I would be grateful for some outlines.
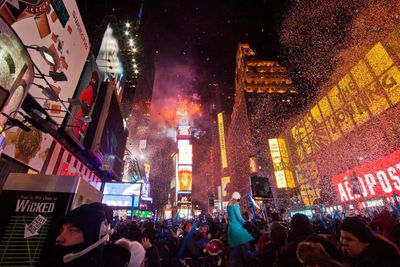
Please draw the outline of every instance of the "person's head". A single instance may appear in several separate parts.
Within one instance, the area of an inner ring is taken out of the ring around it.
[[[71,246],[81,244],[85,241],[83,233],[81,229],[75,225],[71,223],[63,223],[60,228],[60,230],[59,234],[56,239],[56,245],[65,247],[67,246]]]
[[[284,245],[287,241],[288,236],[288,232],[287,228],[280,223],[276,221],[275,221],[270,224],[269,229],[270,229],[269,236],[272,243],[280,245]]]
[[[79,251],[86,248],[100,240],[105,236],[109,234],[109,227],[112,221],[112,209],[106,205],[101,203],[93,203],[89,204],[85,204],[71,211],[65,216],[62,219],[60,223],[60,231],[55,241],[56,255],[63,256],[68,253],[78,252]]]
[[[91,79],[90,84],[96,87],[97,87],[97,86],[99,82],[99,75],[97,71],[93,71],[91,75]],[[96,89],[98,88],[93,88]]]
[[[346,253],[351,257],[355,257],[359,255],[366,250],[369,244],[373,239],[374,235],[364,222],[360,218],[356,217],[348,217],[344,219],[344,220],[340,228],[341,235],[340,240],[343,247]]]
[[[236,201],[239,202],[241,197],[241,196],[239,192],[234,192],[232,195],[231,199]]]
[[[342,266],[338,261],[333,260],[329,254],[321,243],[307,242],[300,242],[297,247],[296,254],[298,259],[304,266],[311,267],[338,267]]]
[[[298,213],[297,213],[293,215],[291,222],[291,232],[293,236],[293,238],[297,239],[300,238],[304,238],[308,236],[313,233],[312,227],[311,223],[309,219],[306,215]]]

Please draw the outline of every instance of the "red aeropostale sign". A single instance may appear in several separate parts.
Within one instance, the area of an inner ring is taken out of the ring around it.
[[[393,194],[400,195],[400,150],[397,151],[387,155],[380,159],[366,163],[364,165],[355,167],[345,172],[335,176],[332,178],[332,182],[336,190],[340,202],[345,202],[359,199],[361,200],[371,198],[380,197],[378,196],[391,198]]]

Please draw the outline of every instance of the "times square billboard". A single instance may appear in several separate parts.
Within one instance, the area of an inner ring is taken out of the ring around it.
[[[312,199],[321,197],[324,201],[336,200],[343,202],[370,200],[377,198],[385,198],[390,200],[393,193],[398,194],[397,166],[398,152],[394,152],[399,149],[398,140],[400,134],[398,126],[400,111],[399,107],[400,97],[400,71],[398,65],[400,31],[394,31],[385,39],[373,45],[357,63],[349,67],[345,75],[312,106],[291,129],[289,133],[295,161],[295,168],[298,184],[305,184],[306,190],[301,190],[309,196],[313,195]],[[333,185],[336,190],[328,190]]]
[[[400,50],[395,48],[395,42],[400,40],[398,33],[394,33],[384,42],[379,42],[372,47],[363,58],[344,75],[341,80],[306,113],[296,124],[291,130],[291,136],[294,141],[297,156],[300,162],[305,160],[314,153],[338,141],[345,135],[358,129],[369,122],[372,118],[376,118],[385,111],[395,106],[400,100],[400,71],[395,60],[398,56],[392,52]]]
[[[348,202],[356,200],[360,200],[376,198],[385,198],[393,203],[393,194],[400,196],[400,150],[398,150],[381,158],[353,168],[348,170],[333,177],[332,178],[332,184],[334,185],[338,198],[339,202]]]
[[[4,0],[0,2],[0,15],[12,28],[25,46],[35,66],[35,75],[39,77],[34,80],[35,85],[30,86],[28,93],[32,95],[41,106],[44,107],[57,126],[61,125],[66,115],[69,104],[68,99],[72,97],[80,77],[90,49],[89,39],[75,1],[48,0],[34,1],[18,1]]]

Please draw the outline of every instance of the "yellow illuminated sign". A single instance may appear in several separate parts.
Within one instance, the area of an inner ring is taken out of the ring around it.
[[[315,152],[339,139],[347,133],[364,124],[372,118],[394,105],[400,101],[400,71],[388,51],[380,41],[337,83],[318,103],[307,112],[305,116],[292,127],[291,134],[295,144],[298,158],[302,161]]]
[[[284,139],[280,138],[279,139],[273,138],[275,139],[269,139],[269,144],[271,157],[275,173],[276,182],[278,188],[294,188],[295,184],[293,174],[290,168],[288,151]]]
[[[192,189],[192,166],[178,166],[178,192],[181,191],[191,191]]]
[[[305,206],[312,206],[316,199],[320,198],[320,180],[316,163],[314,162],[308,162],[295,166],[295,170],[298,183],[299,187],[300,194],[303,202]]]
[[[224,129],[223,116],[222,111],[220,114],[219,112],[217,116],[218,120],[219,138],[220,144],[221,158],[221,162],[222,168],[227,168],[228,165],[227,162],[226,148],[225,141]]]
[[[230,177],[228,176],[226,177],[222,177],[221,180],[222,196],[225,197],[229,194],[227,194],[227,189],[226,187],[229,182],[230,184]]]

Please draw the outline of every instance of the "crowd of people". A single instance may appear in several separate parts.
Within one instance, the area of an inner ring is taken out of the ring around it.
[[[396,215],[385,209],[371,217],[354,216],[332,219],[328,217],[313,221],[305,215],[296,212],[289,220],[283,220],[278,213],[273,213],[265,220],[252,220],[247,215],[242,213],[239,205],[241,196],[235,192],[228,204],[226,216],[215,216],[205,213],[193,220],[161,221],[113,218],[112,208],[100,203],[85,204],[69,212],[60,222],[60,229],[49,256],[45,257],[39,266],[96,266],[163,267],[181,267],[186,266],[197,267],[220,266],[237,267],[244,266],[248,267],[269,266],[281,267],[286,266],[347,266],[351,267],[368,266],[400,266],[399,244],[400,246],[399,221]],[[330,219],[329,227],[323,222]]]

